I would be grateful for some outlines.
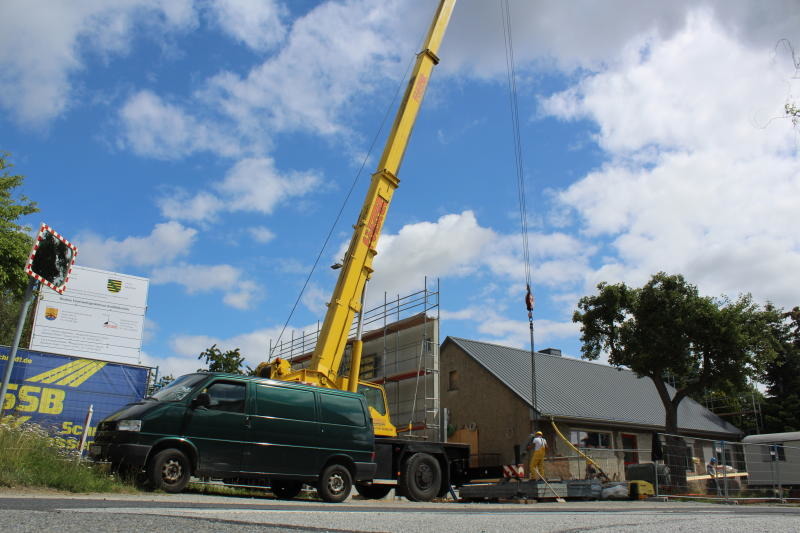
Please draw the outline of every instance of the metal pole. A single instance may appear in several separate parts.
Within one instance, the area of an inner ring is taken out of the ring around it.
[[[28,310],[33,297],[33,292],[37,282],[35,279],[31,278],[28,283],[23,299],[21,311],[19,315],[14,338],[0,389],[0,413],[1,415],[5,405],[5,399],[13,368],[18,347]]]
[[[723,493],[725,502],[729,504],[729,486],[727,474],[726,444],[726,441],[721,441],[722,447],[722,470],[723,474],[722,478],[723,484]]]
[[[93,415],[93,404],[90,404],[85,420],[82,434],[79,445],[78,456],[78,460],[80,460],[82,456],[83,452],[87,439]]]

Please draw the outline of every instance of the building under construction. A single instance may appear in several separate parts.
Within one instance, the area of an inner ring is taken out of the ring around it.
[[[385,294],[383,303],[365,311],[363,315],[363,352],[359,379],[384,386],[393,423],[400,434],[420,439],[445,440],[441,429],[439,363],[439,286],[429,288],[427,278],[423,289],[404,296],[389,297]],[[294,369],[301,369],[309,364],[319,333],[319,323],[317,328],[270,346],[271,358],[279,357],[289,361]],[[339,375],[350,375],[350,344],[348,343]],[[350,339],[355,337],[356,324],[351,329]]]

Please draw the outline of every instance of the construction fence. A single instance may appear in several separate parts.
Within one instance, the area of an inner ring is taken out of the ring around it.
[[[658,433],[652,449],[581,448],[581,452],[593,460],[588,461],[577,453],[546,457],[543,475],[550,480],[577,480],[624,481],[641,480],[652,484],[655,495],[661,497],[716,499],[728,501],[800,501],[800,442],[782,443],[756,443],[719,441]],[[641,462],[630,463],[625,459],[636,458]]]
[[[737,500],[775,500],[800,499],[800,444],[732,442],[683,437],[675,435],[659,434],[660,450],[656,450],[656,471],[655,482],[657,495]]]

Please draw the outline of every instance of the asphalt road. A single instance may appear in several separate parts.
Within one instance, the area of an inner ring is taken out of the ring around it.
[[[30,493],[19,495],[6,489],[0,496],[0,531],[42,533],[46,532],[81,533],[92,531],[141,533],[151,531],[174,533],[295,531],[300,532],[435,532],[439,533],[484,532],[488,533],[656,531],[660,533],[721,531],[726,532],[800,532],[800,507],[772,505],[723,505],[664,502],[598,502],[477,504],[443,503],[418,504],[399,499],[375,501],[350,500],[341,504],[327,504],[315,501],[280,501],[269,498],[224,497],[188,494],[80,495],[76,496],[50,493]]]

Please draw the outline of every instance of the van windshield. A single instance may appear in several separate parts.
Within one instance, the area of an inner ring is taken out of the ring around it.
[[[153,394],[150,398],[155,400],[168,402],[171,401],[179,401],[183,399],[194,389],[196,385],[208,378],[207,374],[189,374],[180,377],[173,381],[163,388]]]

